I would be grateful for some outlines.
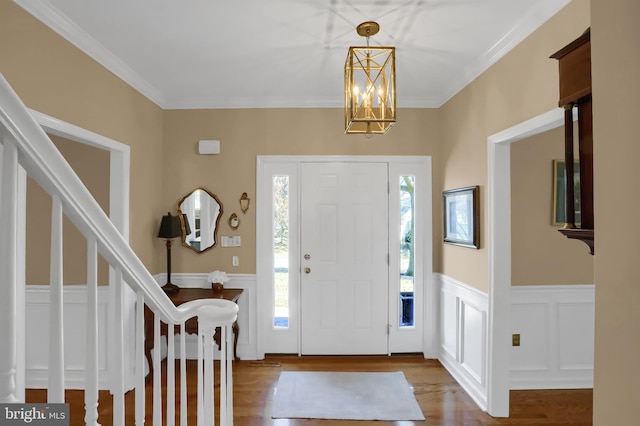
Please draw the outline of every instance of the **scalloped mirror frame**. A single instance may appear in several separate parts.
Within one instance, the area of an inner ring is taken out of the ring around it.
[[[197,253],[202,253],[216,246],[220,220],[223,213],[223,205],[216,195],[203,188],[198,187],[183,197],[178,204],[178,210],[181,221],[184,213],[188,219],[194,240],[187,241],[187,237],[184,223],[182,223],[182,245],[192,250]],[[199,190],[200,208],[197,212],[195,205],[193,209],[184,203],[195,203],[196,199],[196,194]],[[209,220],[203,222],[202,217],[204,210],[209,211]],[[205,197],[209,203],[207,208],[203,208]],[[203,225],[206,226],[207,224],[211,225],[209,230],[203,230]],[[205,238],[203,245],[203,236]]]

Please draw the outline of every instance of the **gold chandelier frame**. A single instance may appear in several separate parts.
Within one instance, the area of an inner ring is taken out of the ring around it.
[[[365,22],[357,27],[358,34],[367,38],[367,46],[353,46],[349,48],[345,68],[345,134],[385,134],[396,121],[396,94],[395,47],[381,46],[369,47],[369,37],[376,34],[379,30],[379,25],[374,22]]]

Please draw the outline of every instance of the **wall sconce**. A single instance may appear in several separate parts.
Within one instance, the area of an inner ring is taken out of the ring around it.
[[[237,230],[240,222],[238,216],[234,213],[232,213],[229,218],[228,221],[229,225],[233,230]]]
[[[244,214],[248,211],[250,203],[250,199],[247,194],[248,193],[244,192],[241,197],[240,200],[240,206],[241,210],[243,213]]]

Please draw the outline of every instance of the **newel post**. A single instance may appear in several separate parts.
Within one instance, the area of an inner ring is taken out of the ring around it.
[[[230,354],[227,336],[231,332],[230,328],[237,318],[238,307],[236,303],[222,299],[208,299],[207,304],[199,307],[197,312],[199,332],[198,369],[198,420],[203,420],[205,424],[214,424],[215,413],[214,402],[214,372],[213,351],[214,341],[213,336],[217,327],[221,327],[221,353],[219,375],[220,373],[220,388],[219,397],[220,409],[219,414],[220,426],[233,426],[232,383],[232,364],[233,358]]]

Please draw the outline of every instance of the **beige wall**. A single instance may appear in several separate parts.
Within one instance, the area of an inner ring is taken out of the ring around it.
[[[160,219],[162,190],[158,182],[162,181],[162,125],[163,113],[161,109],[9,0],[0,0],[0,71],[28,107],[116,140],[131,147],[130,241],[133,248],[153,274],[164,268],[158,261],[155,233]],[[48,271],[48,264],[38,266]]]
[[[233,110],[173,110],[165,112],[164,142],[165,146],[165,182],[163,194],[163,207],[157,214],[168,211],[176,212],[178,201],[196,187],[202,187],[217,195],[225,208],[221,224],[221,235],[241,235],[242,248],[223,248],[219,246],[200,254],[178,245],[172,252],[172,272],[208,272],[217,268],[234,273],[255,273],[255,233],[256,155],[430,155],[434,157],[434,174],[441,173],[439,162],[439,111],[432,109],[403,109],[398,112],[398,123],[384,136],[378,135],[369,140],[362,136],[344,135],[343,109],[237,109]],[[197,144],[200,139],[217,139],[221,141],[221,155],[198,155]],[[241,214],[239,207],[239,197],[246,191],[253,202],[247,214]],[[229,215],[235,212],[240,217],[241,223],[238,231],[232,231],[227,222]],[[240,256],[240,267],[231,267],[231,258],[234,254]],[[159,251],[158,256],[164,261],[164,252]]]
[[[638,135],[638,118],[640,114],[640,45],[640,27],[638,23],[640,4],[637,0],[591,0],[592,16],[592,63],[594,130],[595,265],[596,298],[594,420],[595,425],[626,425],[637,424],[640,417],[640,373],[638,368],[640,312],[640,269],[637,264],[640,257],[640,232],[635,228],[640,210],[639,190],[640,172],[637,161],[640,156],[640,139]]]
[[[555,60],[549,59],[550,55],[577,37],[590,25],[589,4],[584,1],[573,1],[504,57],[455,96],[441,108],[443,123],[442,133],[444,137],[441,154],[443,175],[442,186],[434,191],[480,184],[481,250],[474,250],[445,244],[442,249],[442,264],[440,268],[445,274],[484,291],[488,291],[488,257],[486,232],[487,226],[486,204],[487,164],[487,137],[500,131],[557,107],[558,95],[558,67]],[[439,208],[434,213],[441,215]]]
[[[50,261],[51,229],[51,197],[33,180],[27,179],[27,196],[26,205],[27,211],[26,248],[29,254],[26,259],[26,282],[30,284],[48,284],[50,275],[49,267]],[[85,184],[103,210],[108,214],[109,210],[109,181],[104,177],[109,175],[109,169],[110,161],[108,152],[59,137],[52,136],[52,139],[67,161]],[[66,217],[63,224],[63,253],[64,257],[63,272],[63,284],[86,284],[86,276],[87,243],[85,238]],[[100,257],[98,280],[100,284],[108,284],[108,264]]]
[[[564,128],[560,127],[511,144],[511,155],[512,273],[512,285],[540,285],[593,284],[593,256],[590,256],[588,246],[579,241],[568,239],[558,232],[561,226],[552,224],[553,200],[553,159],[564,159]]]
[[[244,190],[255,200],[255,156],[271,154],[417,154],[434,156],[434,193],[435,269],[487,292],[486,214],[487,136],[554,108],[557,100],[557,64],[547,56],[577,37],[592,22],[595,159],[595,210],[597,241],[594,269],[596,288],[596,319],[594,424],[634,424],[640,416],[640,375],[637,368],[637,355],[640,351],[637,328],[640,323],[640,270],[632,265],[640,257],[639,234],[633,228],[640,206],[637,188],[640,170],[636,165],[640,152],[637,129],[640,59],[637,43],[640,38],[640,3],[633,0],[575,0],[451,100],[440,111],[410,110],[400,112],[399,123],[387,136],[369,141],[341,135],[342,113],[338,110],[163,111],[27,14],[9,0],[0,0],[0,70],[28,106],[132,146],[131,244],[153,274],[164,270],[164,245],[154,237],[162,213],[174,209],[178,199],[195,186],[204,186],[220,195],[225,205],[225,218],[237,208],[237,199]],[[481,250],[473,250],[440,244],[441,237],[440,190],[481,184]],[[198,256],[185,249],[174,251],[177,271],[208,271],[214,268],[231,269],[229,263],[234,250],[241,255],[241,267],[232,272],[254,272],[254,204],[237,232],[244,237],[242,249],[215,250]],[[222,140],[222,154],[213,158],[196,155],[197,140],[214,138]]]

